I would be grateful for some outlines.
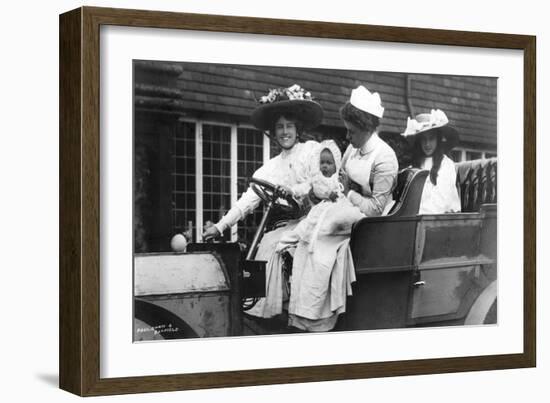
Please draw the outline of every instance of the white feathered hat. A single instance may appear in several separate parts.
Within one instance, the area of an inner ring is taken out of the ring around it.
[[[403,135],[409,142],[413,143],[417,135],[433,130],[437,129],[440,135],[441,141],[440,145],[443,149],[443,152],[447,152],[456,146],[459,140],[458,132],[453,126],[449,125],[449,121],[446,115],[442,110],[436,109],[432,109],[430,113],[426,113],[418,114],[413,120],[408,116],[407,126]]]

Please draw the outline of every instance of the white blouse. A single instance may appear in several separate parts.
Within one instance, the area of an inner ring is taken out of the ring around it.
[[[270,182],[275,185],[280,185],[288,187],[293,191],[295,197],[300,199],[307,195],[311,188],[311,179],[319,170],[319,159],[315,160],[311,155],[317,151],[319,143],[312,141],[308,141],[304,143],[298,143],[288,150],[284,150],[278,155],[268,161],[253,174],[253,177]],[[253,211],[259,204],[261,200],[257,194],[249,187],[242,195],[236,203],[215,226],[222,234],[225,229],[234,225],[240,220]]]
[[[431,181],[429,176],[426,178],[419,210],[419,214],[439,214],[451,212],[461,212],[461,205],[456,185],[456,170],[454,162],[448,157],[444,155],[437,177],[437,183],[435,186]],[[432,157],[425,159],[421,167],[423,169],[430,170],[433,164]]]

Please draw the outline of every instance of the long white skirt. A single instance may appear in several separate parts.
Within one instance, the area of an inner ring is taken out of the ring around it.
[[[289,325],[308,331],[329,331],[335,326],[338,315],[345,312],[347,296],[352,294],[351,284],[355,281],[355,270],[349,244],[349,235],[317,235],[315,247],[311,250],[309,243],[301,240],[293,230],[298,224],[300,220],[293,220],[287,225],[265,234],[258,250],[256,260],[267,260],[266,271],[266,297],[260,299],[256,305],[246,313],[263,318],[270,318],[283,313],[283,303],[288,299]],[[283,275],[283,261],[281,251],[288,250],[294,254],[290,292],[289,296],[286,289],[287,285]]]
[[[289,314],[289,325],[308,331],[327,331],[332,329],[335,325],[339,314],[345,313],[347,296],[352,294],[351,284],[355,281],[355,270],[349,245],[349,235],[319,235],[316,241],[315,247],[311,250],[307,242],[299,241],[295,252],[291,280],[291,290],[288,310]]]
[[[285,283],[282,271],[283,263],[281,255],[275,251],[280,240],[286,232],[291,231],[297,226],[300,220],[291,220],[284,226],[269,232],[265,233],[260,243],[255,259],[267,261],[266,270],[266,297],[260,299],[254,307],[247,311],[247,314],[264,318],[269,318],[281,314],[283,310],[283,301],[285,298]]]

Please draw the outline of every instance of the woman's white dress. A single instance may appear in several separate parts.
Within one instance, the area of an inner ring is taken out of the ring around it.
[[[346,297],[352,294],[351,284],[355,281],[355,270],[349,244],[351,224],[364,216],[372,216],[381,215],[387,202],[391,199],[391,192],[395,184],[398,166],[394,151],[374,133],[361,151],[350,146],[344,155],[343,168],[353,181],[361,186],[361,194],[351,190],[347,196],[335,203],[322,205],[319,210],[326,213],[322,217],[312,209],[306,220],[314,222],[316,217],[320,224],[320,230],[310,235],[308,231],[303,235],[298,234],[297,246],[294,255],[289,306],[289,324],[301,329],[311,331],[327,331],[333,329],[340,314],[346,311]],[[292,242],[286,233],[278,248],[280,250],[287,249]]]
[[[461,212],[461,205],[456,184],[456,171],[454,162],[444,154],[438,174],[436,186],[432,183],[429,176],[426,180],[423,191],[419,210],[419,214],[439,214],[451,212]],[[431,170],[434,160],[430,157],[425,159],[421,166],[422,169]]]
[[[311,188],[311,179],[317,172],[319,168],[319,163],[313,165],[311,155],[318,153],[319,142],[311,141],[303,143],[296,143],[290,150],[284,150],[278,155],[268,161],[254,173],[253,177],[267,181],[275,185],[282,185],[290,188],[298,199],[305,197]],[[269,232],[265,233],[259,245],[255,260],[267,261],[266,272],[266,298],[263,298],[251,309],[247,313],[255,316],[269,318],[282,312],[283,289],[282,264],[279,255],[275,253],[275,249],[282,235],[287,231],[292,229],[298,224],[299,220],[292,220],[286,225]],[[231,227],[250,213],[260,204],[261,198],[249,187],[236,203],[215,226],[222,233],[226,228]]]

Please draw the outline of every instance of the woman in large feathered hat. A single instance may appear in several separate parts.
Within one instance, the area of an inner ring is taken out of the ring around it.
[[[281,153],[268,161],[254,173],[252,177],[271,183],[300,202],[307,196],[311,188],[310,181],[319,169],[319,163],[311,164],[312,156],[320,145],[316,141],[299,142],[305,130],[313,129],[321,123],[324,111],[319,104],[313,100],[310,93],[295,83],[291,87],[273,89],[259,99],[259,104],[252,113],[251,120],[254,126],[269,135],[281,148]],[[275,253],[275,247],[284,232],[294,228],[298,223],[300,218],[288,220],[286,225],[265,233],[259,246],[255,259],[268,261],[266,272],[266,298],[262,298],[248,313],[255,316],[268,318],[282,313],[283,290],[284,286],[281,271],[282,262],[279,255]],[[205,239],[217,237],[256,209],[261,199],[250,187],[219,222],[206,229],[203,235]]]

